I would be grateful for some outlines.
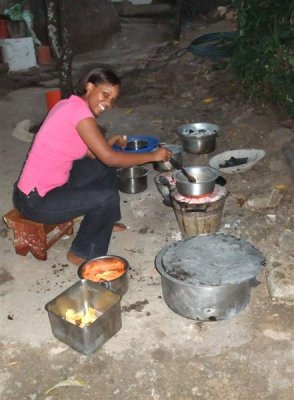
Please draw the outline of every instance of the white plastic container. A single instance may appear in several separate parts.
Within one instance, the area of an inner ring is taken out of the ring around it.
[[[15,71],[26,70],[32,67],[37,66],[36,59],[35,51],[32,38],[30,37],[26,37],[24,38],[8,38],[0,39],[0,47],[2,48],[2,52],[4,60],[8,65],[10,71]]]

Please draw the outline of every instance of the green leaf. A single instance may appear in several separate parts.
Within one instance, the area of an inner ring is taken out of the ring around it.
[[[83,387],[87,386],[87,383],[83,381],[79,380],[69,379],[62,381],[58,383],[46,391],[45,394],[46,395],[54,389],[59,387],[68,386],[72,386]]]
[[[288,57],[289,64],[294,67],[294,56],[290,55]]]

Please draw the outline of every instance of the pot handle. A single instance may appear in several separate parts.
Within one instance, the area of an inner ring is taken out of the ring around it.
[[[111,287],[110,281],[104,281],[102,285],[107,289],[109,289],[110,291]]]

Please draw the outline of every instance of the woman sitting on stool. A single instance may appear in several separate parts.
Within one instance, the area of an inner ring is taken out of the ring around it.
[[[126,138],[116,134],[107,141],[97,124],[95,118],[110,108],[119,95],[121,82],[113,72],[104,68],[95,68],[79,81],[74,94],[67,99],[59,101],[48,114],[37,134],[15,187],[13,199],[15,206],[22,215],[34,221],[47,224],[65,222],[79,216],[84,216],[77,234],[67,255],[69,261],[78,266],[86,260],[106,255],[114,225],[121,218],[119,194],[116,173],[116,167],[129,167],[152,162],[168,160],[172,155],[166,148],[159,148],[153,152],[143,153],[128,153],[113,150],[112,145],[125,146],[127,142]]]

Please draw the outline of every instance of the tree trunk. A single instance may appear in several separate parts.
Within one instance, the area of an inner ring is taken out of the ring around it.
[[[60,67],[59,72],[60,86],[62,94],[62,97],[69,97],[72,92],[72,66],[73,52],[71,48],[70,42],[69,27],[69,16],[68,1],[64,0],[60,2],[60,29],[62,41],[60,60]]]
[[[58,62],[60,58],[61,50],[61,42],[59,24],[59,15],[58,11],[59,7],[59,0],[46,0],[47,14],[47,23],[48,37],[51,49],[53,54],[53,58]]]
[[[46,0],[47,12],[47,22],[49,42],[52,50],[53,56],[56,61],[59,72],[59,82],[62,98],[68,97],[72,92],[72,66],[73,52],[71,48],[68,24],[69,18],[68,0]]]

